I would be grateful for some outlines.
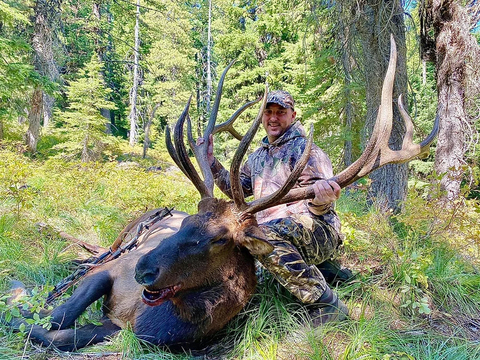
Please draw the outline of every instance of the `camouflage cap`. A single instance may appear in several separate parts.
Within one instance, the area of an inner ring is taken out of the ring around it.
[[[287,91],[281,90],[276,90],[269,92],[267,96],[267,104],[270,103],[274,103],[279,105],[285,108],[290,108],[294,111],[294,101],[292,96]]]

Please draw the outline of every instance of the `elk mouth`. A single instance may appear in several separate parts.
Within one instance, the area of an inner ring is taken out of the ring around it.
[[[157,290],[153,290],[144,288],[142,292],[142,301],[146,304],[150,306],[157,306],[175,296],[175,294],[181,289],[181,284],[179,284]]]

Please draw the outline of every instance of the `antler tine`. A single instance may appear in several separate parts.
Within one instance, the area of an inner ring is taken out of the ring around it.
[[[187,171],[185,169],[183,165],[180,161],[179,157],[171,139],[171,134],[170,127],[167,125],[165,129],[165,134],[166,146],[170,156],[174,161],[175,163],[186,176],[191,180],[189,175]]]
[[[199,192],[202,198],[209,197],[213,197],[213,182],[211,188],[202,181],[189,158],[185,147],[184,140],[183,128],[185,120],[188,116],[188,112],[191,100],[191,97],[190,97],[184,110],[180,117],[175,126],[174,133],[175,152],[178,161],[181,165],[180,167],[184,174],[188,177]],[[175,162],[175,158],[169,150],[170,154]],[[167,140],[167,150],[169,148]]]
[[[189,145],[192,148],[190,149],[194,149],[195,143],[195,141],[193,137],[192,126],[191,120],[188,114],[187,115],[186,121],[187,123],[187,138]]]
[[[214,128],[216,121],[221,98],[222,94],[224,81],[227,73],[230,68],[235,62],[237,60],[233,60],[224,70],[219,81],[215,98],[214,105],[211,112],[209,121],[205,130],[204,139],[208,139],[209,136],[212,132]]]
[[[439,111],[437,113],[434,124],[432,130],[428,136],[418,145],[413,143],[413,123],[411,118],[405,109],[403,103],[403,98],[401,94],[398,99],[398,105],[400,113],[405,123],[406,128],[406,132],[404,140],[402,146],[402,150],[405,149],[410,148],[414,145],[415,150],[419,151],[418,157],[423,157],[429,155],[429,148],[431,144],[435,138],[437,133],[439,129]]]
[[[267,99],[268,87],[266,86],[263,98],[263,100],[256,118],[247,132],[242,139],[232,160],[230,171],[230,181],[232,197],[238,209],[244,210],[247,206],[244,197],[244,195],[240,180],[240,168],[241,162],[252,140],[255,135],[262,120],[263,112],[265,108]]]
[[[213,195],[214,181],[212,172],[207,157],[208,143],[208,139],[214,128],[218,112],[224,80],[227,72],[234,63],[235,59],[227,66],[223,72],[218,85],[216,96],[213,108],[210,115],[209,121],[205,129],[203,136],[204,142],[196,145],[192,134],[192,128],[190,119],[187,114],[187,135],[190,146],[193,151],[199,167],[203,176],[203,187],[206,192],[205,197],[212,197]],[[198,179],[200,179],[197,172],[195,172]]]
[[[248,203],[248,208],[242,211],[245,214],[254,214],[258,212],[285,202],[281,201],[295,184],[309,160],[311,150],[313,142],[313,125],[311,125],[310,132],[306,146],[303,153],[301,157],[297,162],[293,170],[282,187],[273,193],[266,197],[252,201],[253,202]]]
[[[240,141],[241,141],[243,136],[238,133],[233,127],[234,122],[235,122],[242,113],[247,109],[257,103],[263,98],[261,97],[253,101],[249,102],[244,105],[239,109],[226,121],[221,124],[215,126],[212,133],[214,134],[220,132],[227,131],[233,136]]]
[[[420,145],[422,149],[422,153],[428,154],[430,152],[426,150],[428,149],[429,151],[429,148],[438,133],[439,129],[440,115],[441,105],[438,111],[437,109],[437,114],[435,120],[431,133],[420,143]]]

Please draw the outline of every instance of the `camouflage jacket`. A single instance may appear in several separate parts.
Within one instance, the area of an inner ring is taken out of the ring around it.
[[[241,170],[240,177],[245,196],[253,196],[257,199],[267,196],[277,190],[283,185],[301,156],[305,148],[307,141],[303,127],[298,120],[280,137],[270,144],[266,136],[262,141],[262,145],[250,155]],[[309,211],[309,200],[298,201],[298,202],[280,205],[257,213],[256,217],[259,224],[275,219],[290,217],[300,222],[309,229],[313,230],[313,219],[321,220],[332,226],[335,230],[340,231],[340,223],[333,204],[315,208],[316,212],[322,215],[316,215]],[[332,166],[329,157],[317,146],[313,144],[310,159],[294,187],[303,187],[313,184],[316,180],[329,178],[333,176]],[[229,173],[216,159],[212,167],[216,185],[226,194],[230,194],[230,182]]]

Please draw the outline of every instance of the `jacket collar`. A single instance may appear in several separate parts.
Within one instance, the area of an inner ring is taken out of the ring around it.
[[[278,138],[273,142],[269,143],[268,137],[266,135],[262,140],[262,146],[265,147],[270,147],[270,146],[274,147],[279,146],[288,141],[294,138],[299,137],[305,137],[305,131],[301,123],[297,120]]]

